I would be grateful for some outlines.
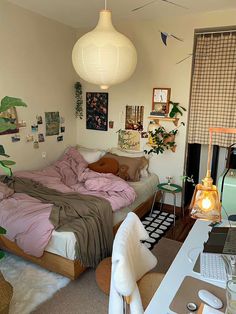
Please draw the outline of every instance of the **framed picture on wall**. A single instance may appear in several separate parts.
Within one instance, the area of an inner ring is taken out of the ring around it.
[[[144,106],[128,106],[127,104],[126,109],[126,116],[125,125],[125,129],[129,129],[141,131],[143,130],[143,124],[144,110]]]
[[[107,131],[108,127],[108,93],[92,92],[87,92],[86,95],[86,128],[94,130]]]
[[[169,111],[169,106],[171,90],[170,88],[153,88],[152,107],[152,112],[165,116],[168,115]]]

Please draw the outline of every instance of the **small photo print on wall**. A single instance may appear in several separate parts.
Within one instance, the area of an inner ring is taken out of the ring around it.
[[[59,135],[60,125],[60,119],[59,112],[45,112],[45,116],[46,130],[46,136],[48,136]]]
[[[126,116],[125,125],[125,129],[129,129],[141,131],[143,130],[143,124],[144,110],[144,106],[128,106],[127,104],[126,109]]]
[[[86,95],[86,128],[89,129],[96,130],[107,131],[108,123],[108,93],[103,93],[87,92]]]
[[[36,118],[37,120],[37,124],[43,124],[42,116],[37,115]]]
[[[38,149],[39,147],[39,142],[35,140],[33,143],[33,147],[34,149]]]
[[[18,127],[21,128],[25,128],[26,126],[26,121],[22,120],[20,122],[19,120]]]
[[[38,142],[44,142],[45,141],[44,134],[43,133],[39,133],[38,136]]]
[[[21,135],[17,134],[13,136],[12,135],[11,139],[13,143],[15,142],[19,142],[20,140],[20,136]]]
[[[141,132],[141,138],[148,138],[149,134],[148,132]]]
[[[38,125],[34,124],[35,125],[31,125],[31,131],[34,133],[38,132]]]
[[[61,135],[62,136],[57,136],[57,141],[60,142],[58,141],[63,141],[63,136]]]
[[[26,137],[26,142],[33,142],[34,140],[34,136],[33,135],[29,135],[29,133]]]
[[[60,128],[60,132],[63,133],[65,132],[65,126],[61,126]]]

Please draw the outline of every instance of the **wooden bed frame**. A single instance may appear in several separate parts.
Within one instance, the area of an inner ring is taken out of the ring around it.
[[[73,280],[77,279],[80,274],[85,271],[86,267],[82,266],[79,260],[70,260],[58,255],[45,251],[43,255],[39,258],[29,255],[25,253],[13,242],[9,240],[4,236],[0,236],[0,248],[15,254],[39,265],[42,267],[65,276]],[[154,195],[148,199],[137,207],[133,212],[137,214],[140,218],[150,211],[152,204]],[[121,222],[113,227],[114,234],[116,233],[121,223]],[[157,196],[155,201],[159,200],[160,196],[157,192]]]

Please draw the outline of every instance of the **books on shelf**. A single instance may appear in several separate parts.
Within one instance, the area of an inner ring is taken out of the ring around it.
[[[166,117],[165,113],[158,112],[152,111],[151,113],[150,111],[150,116],[161,117]]]

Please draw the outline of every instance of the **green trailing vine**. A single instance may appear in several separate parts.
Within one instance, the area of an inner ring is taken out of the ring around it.
[[[80,82],[76,82],[74,86],[75,90],[75,96],[76,100],[75,113],[76,118],[78,118],[78,116],[81,120],[83,117],[83,101],[82,90],[82,86]]]

